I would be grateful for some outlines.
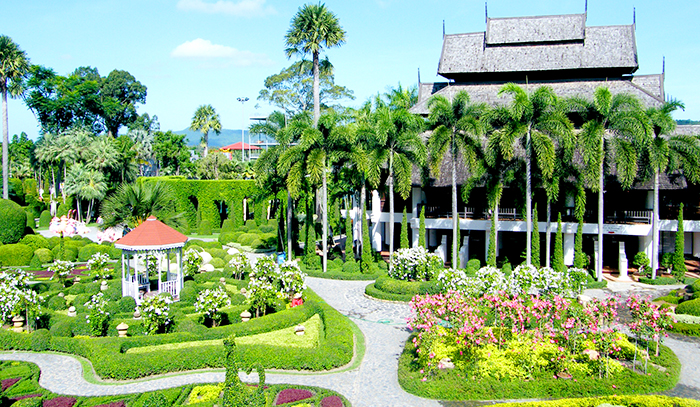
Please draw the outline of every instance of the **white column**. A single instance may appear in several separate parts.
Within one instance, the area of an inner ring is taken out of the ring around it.
[[[381,213],[381,200],[378,191],[372,190],[371,194],[372,196],[371,205],[372,209],[370,218],[372,223],[372,227],[370,231],[370,237],[372,244],[373,248],[377,251],[381,251],[383,234],[383,228],[379,220]]]
[[[563,241],[564,261],[566,266],[572,266],[574,262],[574,258],[575,234],[571,233],[563,233]]]
[[[626,256],[625,246],[625,242],[621,241],[623,242],[619,242],[618,266],[619,272],[619,276],[620,280],[629,280],[628,273],[628,260]]]
[[[488,259],[489,252],[490,238],[490,229],[488,229],[484,231],[485,240],[484,238],[485,246],[485,259],[489,260]]]
[[[692,252],[694,257],[700,257],[700,232],[694,232],[692,233],[693,239],[693,252]]]
[[[651,261],[652,257],[653,247],[652,240],[652,234],[653,232],[650,227],[650,234],[645,236],[639,236],[639,251],[644,252]],[[654,265],[650,264],[650,267],[658,269],[658,265]]]

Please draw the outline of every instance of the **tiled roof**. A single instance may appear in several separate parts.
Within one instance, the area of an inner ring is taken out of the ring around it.
[[[121,249],[142,250],[146,250],[162,248],[171,248],[184,246],[184,243],[189,239],[185,235],[157,220],[155,216],[150,216],[149,218],[134,229],[125,236],[115,242],[115,247]]]

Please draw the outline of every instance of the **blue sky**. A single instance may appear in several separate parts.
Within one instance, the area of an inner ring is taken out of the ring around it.
[[[67,75],[79,66],[94,66],[104,77],[113,69],[127,70],[148,88],[146,104],[139,107],[138,112],[158,116],[162,130],[181,130],[189,126],[193,112],[200,104],[212,104],[220,114],[223,128],[241,128],[242,117],[267,115],[273,108],[256,100],[265,78],[292,64],[284,55],[284,35],[295,12],[304,2],[273,0],[23,0],[4,2],[0,16],[0,34],[8,35],[26,51],[32,62],[53,68],[58,74]],[[326,52],[335,67],[336,82],[353,90],[357,98],[347,104],[358,105],[372,95],[398,84],[411,85],[417,83],[418,68],[423,82],[439,81],[436,71],[442,43],[442,23],[444,19],[447,33],[485,31],[484,1],[458,0],[329,0],[324,3],[336,14],[347,33],[347,44]],[[588,6],[588,25],[614,25],[631,24],[635,5],[637,26],[636,36],[640,68],[636,74],[660,73],[662,57],[666,57],[666,95],[683,101],[687,108],[675,117],[700,120],[700,83],[698,76],[700,61],[700,44],[697,26],[700,15],[700,2],[692,0],[666,2],[647,0],[590,0]],[[585,0],[490,0],[488,4],[489,17],[582,13]],[[14,100],[9,103],[10,135],[24,131],[34,139],[38,133],[37,122],[21,101]],[[239,97],[251,98],[244,106],[235,99]]]

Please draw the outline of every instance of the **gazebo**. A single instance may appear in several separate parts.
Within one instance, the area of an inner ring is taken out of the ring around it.
[[[168,292],[176,301],[184,285],[184,275],[182,271],[182,250],[188,237],[157,220],[156,216],[150,216],[149,218],[123,237],[115,242],[114,246],[122,251],[122,296],[132,296],[139,305],[145,294],[151,291],[146,261],[147,255],[156,255],[158,270],[158,293]],[[171,254],[175,254],[177,266],[175,272],[171,271]],[[162,270],[166,271],[165,282],[161,277]],[[165,270],[162,263],[165,259],[166,263]],[[142,267],[138,267],[141,259]]]

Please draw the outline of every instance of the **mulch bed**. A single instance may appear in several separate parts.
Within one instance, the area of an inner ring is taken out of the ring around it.
[[[3,392],[21,380],[21,378],[17,377],[19,378],[13,378],[5,379],[1,381],[1,391],[3,391]]]

